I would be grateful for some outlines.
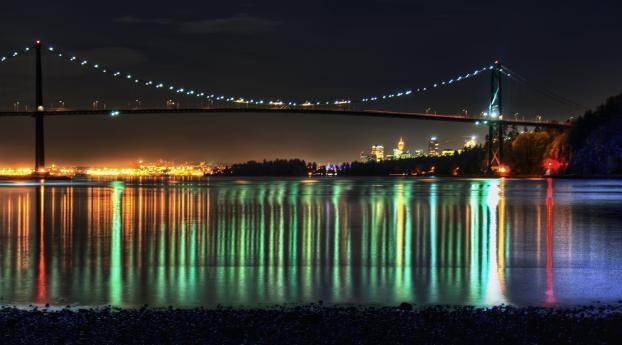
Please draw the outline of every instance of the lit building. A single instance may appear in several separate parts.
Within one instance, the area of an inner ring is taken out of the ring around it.
[[[457,151],[453,149],[443,149],[441,153],[441,156],[447,157],[445,156],[451,156],[455,155]]]
[[[400,139],[398,143],[396,148],[393,149],[393,153],[392,158],[395,159],[404,159],[411,158],[411,155],[409,151],[405,149],[405,143],[402,137],[400,137]]]
[[[430,139],[428,147],[428,155],[431,156],[439,156],[440,153],[439,146],[438,138],[434,136],[430,138]]]
[[[414,157],[418,158],[419,157],[423,157],[425,155],[424,150],[420,149],[414,151]]]
[[[363,162],[367,162],[373,160],[373,158],[371,154],[363,151],[360,155],[360,161]]]
[[[381,145],[373,145],[371,149],[371,157],[373,160],[380,161],[384,160],[384,147]]]
[[[464,148],[467,149],[474,149],[477,144],[476,140],[477,138],[476,136],[472,136],[467,140],[465,141]]]

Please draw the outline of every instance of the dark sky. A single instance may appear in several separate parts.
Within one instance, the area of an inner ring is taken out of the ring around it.
[[[404,0],[306,1],[151,1],[25,1],[0,4],[0,56],[21,48],[40,38],[47,44],[134,75],[218,94],[263,98],[320,99],[355,98],[422,86],[463,74],[498,59],[529,80],[529,84],[543,87],[592,108],[609,96],[622,92],[622,20],[622,5],[614,1],[410,1]],[[470,125],[436,122],[328,116],[225,114],[77,118],[54,118],[46,120],[47,163],[70,164],[102,164],[140,159],[199,160],[223,162],[282,157],[297,157],[322,162],[352,160],[373,143],[393,147],[401,135],[410,149],[424,148],[430,134],[439,136],[443,147],[459,147],[466,136],[484,133]],[[198,101],[128,84],[45,55],[45,104],[50,107],[62,99],[69,108],[89,108],[95,98],[111,107],[124,107],[138,98],[144,107],[162,107],[169,97],[187,106],[198,105]],[[474,114],[485,110],[491,82],[488,75],[446,88],[394,102],[372,104],[366,107],[421,111],[429,107],[440,113],[456,113],[465,108]],[[533,89],[508,80],[504,85],[504,113],[530,117],[540,114],[546,119],[564,119],[582,112],[536,93]],[[15,119],[1,118],[0,123],[0,165],[32,165],[34,122],[31,118]],[[14,102],[33,104],[34,61],[30,56],[0,64],[0,109],[11,109]]]

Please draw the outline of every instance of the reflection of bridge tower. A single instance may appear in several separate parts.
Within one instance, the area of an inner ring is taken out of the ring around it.
[[[503,149],[504,127],[503,123],[501,122],[503,114],[502,101],[502,85],[501,81],[502,73],[502,67],[498,60],[496,61],[492,72],[491,85],[491,96],[488,111],[488,115],[492,120],[489,124],[489,131],[487,139],[487,149],[488,153],[487,164],[487,170],[490,174],[494,169],[500,173],[504,173],[506,171],[501,171],[503,164]],[[497,146],[494,145],[495,129],[497,130]]]

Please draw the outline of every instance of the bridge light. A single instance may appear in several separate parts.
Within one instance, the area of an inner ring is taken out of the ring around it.
[[[111,111],[110,114],[113,117],[118,117],[116,116],[120,115],[120,111],[113,110],[115,111]]]
[[[36,40],[35,42],[38,46],[39,44],[40,46],[41,42],[40,40]]]

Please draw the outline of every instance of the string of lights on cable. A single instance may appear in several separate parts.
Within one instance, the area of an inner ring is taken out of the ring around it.
[[[306,100],[300,101],[284,100],[280,98],[267,100],[227,95],[222,95],[186,87],[179,84],[167,83],[153,79],[147,79],[139,77],[134,73],[112,69],[101,64],[90,61],[73,54],[67,53],[52,46],[47,46],[46,50],[54,54],[65,62],[78,65],[100,73],[108,75],[114,78],[126,80],[127,82],[138,86],[164,90],[168,92],[206,100],[257,105],[303,107],[330,105],[348,105],[354,103],[363,103],[376,102],[428,92],[432,90],[452,85],[481,75],[485,72],[496,68],[509,77],[509,73],[498,62],[474,69],[469,72],[425,86],[372,96],[355,99],[337,98],[330,100]]]
[[[3,63],[7,62],[12,59],[22,56],[26,55],[32,51],[34,49],[31,47],[25,47],[25,48],[11,52],[10,54],[2,55],[0,57],[0,63]]]

